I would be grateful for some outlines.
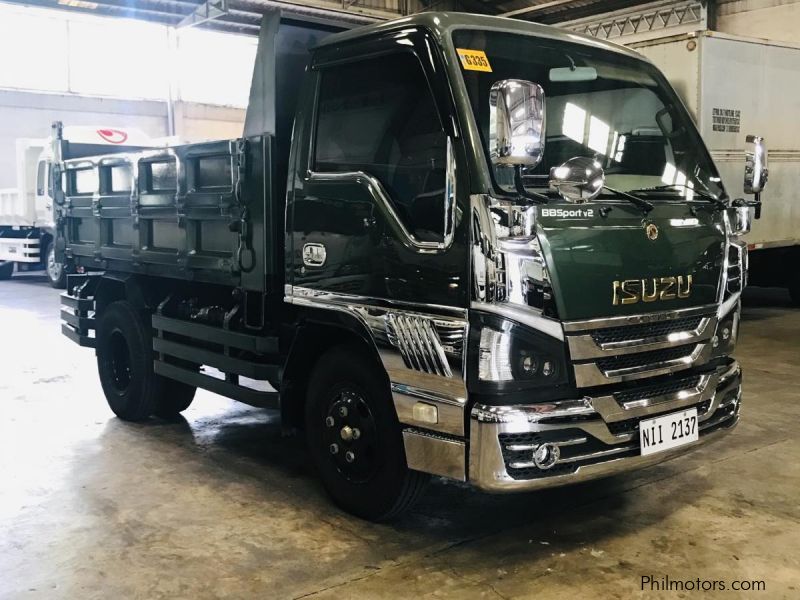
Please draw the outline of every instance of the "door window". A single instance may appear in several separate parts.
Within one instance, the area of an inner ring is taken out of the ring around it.
[[[413,54],[404,52],[328,67],[323,70],[317,111],[318,117],[313,168],[319,172],[345,172],[362,171],[378,179],[386,190],[406,228],[422,241],[439,241],[443,240],[446,155],[446,136],[440,121],[432,95],[420,63]]]

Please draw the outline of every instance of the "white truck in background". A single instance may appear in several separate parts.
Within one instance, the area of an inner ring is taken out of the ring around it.
[[[66,273],[61,264],[56,261],[54,249],[55,227],[52,194],[52,165],[60,161],[109,153],[134,151],[162,145],[137,129],[112,127],[65,126],[56,121],[49,137],[38,139],[28,138],[18,139],[16,143],[16,166],[17,188],[0,189],[0,280],[12,278],[16,264],[19,270],[44,269],[52,286],[58,288],[65,287]]]
[[[654,62],[665,74],[692,114],[717,166],[726,188],[732,192],[742,189],[741,163],[743,159],[747,132],[759,131],[769,148],[769,187],[763,199],[769,207],[760,219],[754,221],[752,230],[746,237],[750,259],[749,285],[787,287],[794,303],[800,306],[800,204],[796,201],[800,186],[800,45],[735,36],[709,31],[698,32],[627,44]]]

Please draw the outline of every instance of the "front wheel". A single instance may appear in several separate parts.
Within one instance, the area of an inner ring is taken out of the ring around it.
[[[374,364],[355,347],[341,346],[331,350],[321,357],[314,369],[309,383],[305,420],[307,441],[312,459],[329,494],[340,507],[356,516],[375,521],[385,521],[398,516],[412,506],[420,496],[429,478],[427,474],[411,470],[407,467],[400,425],[394,411],[390,392],[377,373]]]
[[[62,263],[57,262],[55,254],[55,246],[54,242],[48,243],[45,255],[46,259],[45,268],[50,285],[54,288],[59,289],[64,289],[66,286],[66,269]]]

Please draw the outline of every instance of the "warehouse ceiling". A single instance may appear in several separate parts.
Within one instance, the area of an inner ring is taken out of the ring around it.
[[[104,16],[133,18],[177,26],[191,23],[212,29],[230,32],[257,35],[261,14],[279,7],[287,18],[296,18],[349,26],[355,26],[382,21],[425,10],[452,10],[506,16],[550,24],[573,20],[639,5],[652,4],[652,0],[608,0],[601,2],[590,0],[210,0],[206,3],[195,0],[0,0],[8,3],[84,12]]]

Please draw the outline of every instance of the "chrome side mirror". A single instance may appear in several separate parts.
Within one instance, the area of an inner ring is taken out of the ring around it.
[[[745,151],[744,193],[749,194],[758,194],[763,190],[766,185],[768,177],[767,150],[764,138],[758,136],[748,135],[746,141],[748,146]]]
[[[593,158],[587,157],[573,157],[557,167],[551,168],[549,184],[556,189],[565,200],[575,203],[581,203],[593,200],[602,190],[605,184],[605,178],[604,171],[600,162]]]
[[[534,167],[542,160],[544,151],[545,119],[545,97],[543,88],[538,84],[523,80],[509,79],[497,81],[493,84],[490,91],[490,118],[489,145],[492,164]]]

